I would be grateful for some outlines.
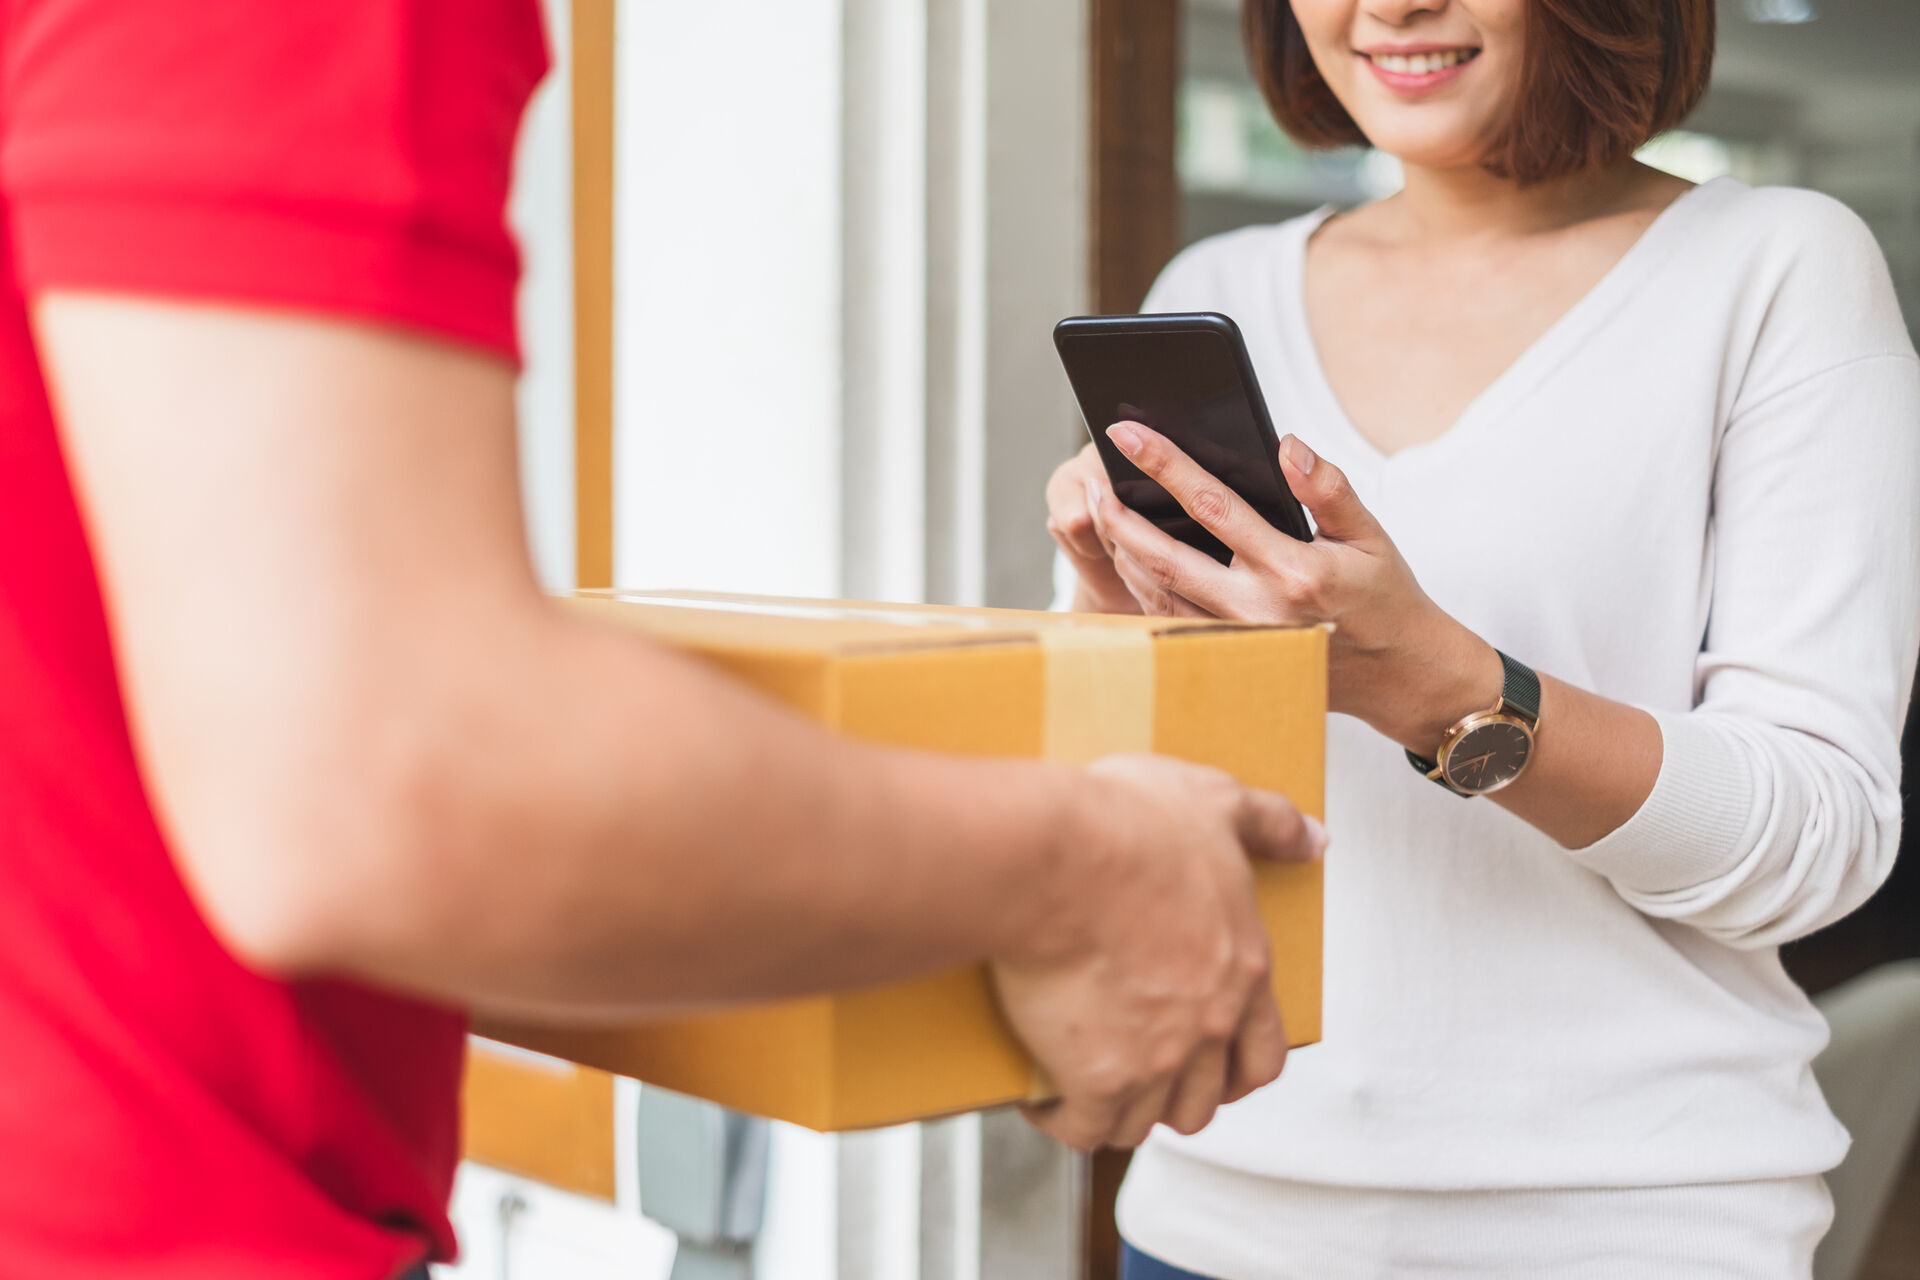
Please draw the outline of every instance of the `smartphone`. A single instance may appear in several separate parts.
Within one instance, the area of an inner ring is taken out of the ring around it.
[[[1303,542],[1312,539],[1306,515],[1288,487],[1278,460],[1279,443],[1237,325],[1227,316],[1215,313],[1071,317],[1054,328],[1054,343],[1117,498],[1175,538],[1227,564],[1233,552],[1189,516],[1165,489],[1129,462],[1107,438],[1106,429],[1117,421],[1133,420],[1157,430],[1234,491],[1274,527]]]

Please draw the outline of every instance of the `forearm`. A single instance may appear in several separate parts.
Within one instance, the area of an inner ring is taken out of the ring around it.
[[[1539,726],[1526,770],[1513,783],[1488,797],[1570,849],[1590,845],[1627,823],[1646,801],[1661,770],[1662,740],[1658,724],[1643,710],[1585,691],[1542,672]],[[1418,642],[1393,648],[1382,661],[1386,669],[1361,683],[1398,691],[1394,698],[1367,700],[1378,729],[1417,754],[1431,758],[1448,728],[1467,715],[1490,708],[1499,697],[1504,674],[1495,648],[1451,618],[1434,609]]]
[[[561,612],[535,585],[519,519],[510,368],[457,347],[310,319],[77,296],[46,301],[39,316],[116,626],[120,674],[148,785],[184,876],[216,931],[254,964],[282,972],[347,971],[447,999],[606,1006],[762,995],[889,976],[988,954],[1041,908],[1072,774],[1039,766],[916,759],[842,742],[687,660]]]
[[[1817,734],[1709,705],[1660,717],[1543,675],[1539,730],[1527,769],[1513,784],[1487,797],[1558,841],[1576,861],[1605,877],[1634,908],[1659,918],[1681,920],[1733,946],[1778,945],[1830,923],[1864,902],[1885,878],[1899,843],[1898,760],[1890,727],[1880,728],[1880,750],[1849,752],[1836,743],[1869,740],[1866,726],[1838,719]],[[1471,633],[1451,622],[1422,648],[1424,674],[1406,677],[1405,717],[1375,725],[1404,745],[1429,756],[1448,723],[1491,704],[1500,684],[1498,657]]]
[[[432,671],[395,672],[386,736],[415,744],[379,776],[343,759],[341,770],[367,780],[381,834],[360,874],[327,878],[333,901],[306,919],[313,945],[287,958],[300,968],[337,968],[455,1002],[541,1010],[615,1011],[665,1003],[775,996],[893,978],[1001,953],[1037,923],[1055,886],[1075,774],[1018,762],[956,760],[874,748],[833,736],[699,664],[627,633],[543,604],[516,616],[446,621],[451,634]]]
[[[1494,794],[1493,800],[1568,848],[1575,849],[1592,844],[1625,824],[1643,806],[1659,775],[1663,742],[1657,722],[1643,710],[1593,694],[1542,673],[1541,726],[1527,769],[1513,784]]]

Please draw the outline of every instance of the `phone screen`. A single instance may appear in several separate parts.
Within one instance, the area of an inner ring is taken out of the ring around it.
[[[1089,429],[1119,500],[1177,538],[1225,563],[1232,552],[1189,517],[1169,493],[1126,459],[1106,436],[1106,427],[1121,420],[1139,421],[1166,436],[1203,468],[1228,485],[1273,526],[1299,539],[1310,537],[1304,517],[1278,469],[1277,442],[1249,372],[1244,378],[1234,332],[1219,321],[1183,328],[1137,329],[1123,321],[1103,330],[1068,332],[1071,321],[1057,334],[1058,347]],[[1152,317],[1126,318],[1136,326]]]

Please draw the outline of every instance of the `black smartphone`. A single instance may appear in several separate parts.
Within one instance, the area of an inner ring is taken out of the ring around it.
[[[1303,542],[1312,539],[1306,515],[1287,485],[1278,460],[1279,442],[1236,323],[1218,313],[1071,317],[1054,328],[1054,342],[1116,496],[1167,533],[1227,564],[1232,551],[1190,517],[1166,490],[1127,460],[1106,436],[1106,428],[1121,420],[1138,421],[1161,433],[1240,496],[1274,527]]]

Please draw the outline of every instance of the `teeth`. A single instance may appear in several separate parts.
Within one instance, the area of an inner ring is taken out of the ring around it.
[[[1391,73],[1418,75],[1430,74],[1456,65],[1470,59],[1477,50],[1455,49],[1445,51],[1408,55],[1379,54],[1372,56],[1372,62]]]

